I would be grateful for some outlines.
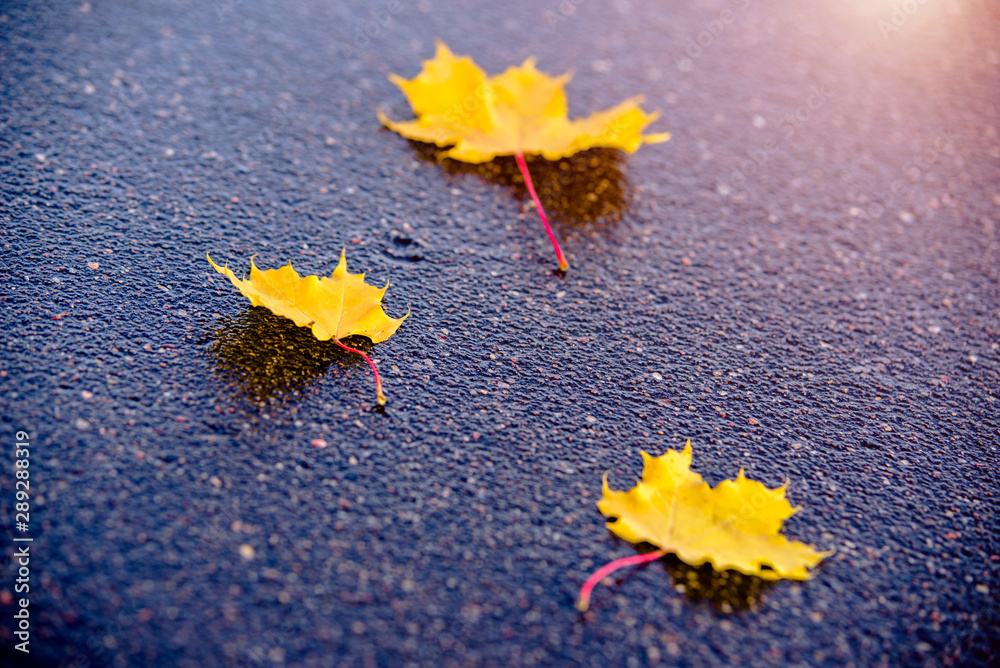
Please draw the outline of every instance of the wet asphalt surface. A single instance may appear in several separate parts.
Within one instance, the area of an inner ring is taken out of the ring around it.
[[[102,2],[0,3],[0,268],[3,566],[0,605],[3,665],[93,666],[990,665],[1000,654],[998,501],[1000,350],[999,8],[977,0],[916,3],[897,14],[887,1],[804,8],[790,1],[459,3]],[[559,276],[547,239],[509,158],[477,169],[435,162],[433,152],[378,127],[375,109],[406,119],[409,106],[385,75],[415,76],[437,36],[493,73],[534,54],[544,72],[575,71],[567,92],[572,116],[642,93],[664,116],[649,130],[673,132],[673,140],[626,156],[602,150],[531,168],[572,266]],[[800,512],[786,523],[786,535],[834,552],[806,583],[763,581],[687,567],[670,558],[614,575],[583,616],[573,608],[578,587],[595,568],[638,549],[610,535],[595,505],[605,470],[616,488],[631,487],[641,468],[640,450],[658,454],[693,439],[695,468],[713,484],[738,472],[788,490]],[[370,349],[384,375],[389,406],[377,412],[371,374],[364,363],[249,304],[205,262],[206,252],[237,270],[293,263],[302,274],[331,272],[344,246],[350,268],[389,286],[386,311],[412,314],[393,338]],[[31,439],[31,658],[13,650],[14,572],[14,433]]]

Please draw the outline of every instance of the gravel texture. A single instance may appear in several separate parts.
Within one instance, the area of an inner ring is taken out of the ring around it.
[[[1000,137],[1000,10],[986,1],[797,3],[790,0],[461,3],[453,2],[73,1],[0,3],[0,260],[3,342],[0,383],[3,574],[0,583],[0,661],[9,666],[287,666],[995,665],[1000,655],[1000,418]],[[674,139],[627,156],[596,150],[555,164],[529,163],[572,266],[563,276],[509,158],[478,169],[434,161],[433,153],[379,127],[375,109],[405,119],[409,106],[386,74],[414,76],[438,37],[494,73],[533,54],[545,72],[575,71],[567,93],[575,116],[643,92]],[[631,487],[642,466],[639,452],[678,448],[693,441],[694,467],[713,484],[738,472],[788,490],[800,512],[785,524],[788,536],[834,552],[807,583],[775,583],[688,567],[671,558],[615,575],[583,616],[573,608],[578,587],[595,568],[637,549],[611,535],[595,505],[606,470],[617,488]],[[301,273],[329,273],[346,246],[349,268],[388,288],[386,311],[412,314],[393,338],[370,349],[384,375],[389,405],[376,411],[371,373],[363,362],[250,305],[205,261],[205,253],[237,270],[293,263]],[[13,649],[13,441],[18,429],[31,434],[31,660]]]

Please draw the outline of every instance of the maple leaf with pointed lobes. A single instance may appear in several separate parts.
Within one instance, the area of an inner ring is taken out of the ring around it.
[[[655,458],[642,451],[644,463],[642,480],[629,491],[611,490],[604,475],[602,499],[598,503],[599,510],[609,519],[608,528],[618,536],[633,543],[651,543],[659,548],[656,552],[624,558],[608,564],[590,577],[581,590],[578,608],[586,611],[592,588],[608,574],[619,567],[651,561],[671,552],[693,567],[708,562],[718,571],[729,569],[770,580],[785,578],[803,580],[810,578],[809,570],[832,552],[818,552],[804,543],[789,540],[779,533],[784,521],[797,511],[784,497],[787,484],[774,490],[746,478],[742,469],[735,480],[725,480],[713,489],[696,473],[691,471],[692,451],[689,440],[683,452],[671,451]]]
[[[363,352],[344,345],[339,339],[354,335],[366,336],[375,344],[391,337],[410,313],[400,318],[389,318],[382,308],[381,301],[388,287],[379,288],[364,283],[364,274],[350,274],[346,267],[346,252],[342,251],[339,262],[330,277],[307,276],[301,278],[290,263],[284,267],[262,271],[256,267],[251,257],[251,268],[249,280],[241,280],[227,267],[220,267],[207,257],[216,271],[226,276],[254,306],[264,306],[277,315],[291,319],[299,327],[310,327],[315,337],[321,341],[333,340],[341,348],[361,355],[371,367],[375,377],[378,401],[381,406],[386,402],[378,372],[372,360]]]
[[[392,121],[379,110],[378,117],[385,126],[409,139],[451,147],[439,156],[476,164],[488,161],[498,156],[514,155],[555,250],[562,270],[569,266],[551,230],[524,161],[524,154],[537,154],[548,160],[555,160],[594,147],[618,148],[632,153],[644,143],[657,143],[670,139],[669,133],[641,134],[644,128],[658,118],[658,112],[646,113],[641,108],[642,96],[633,97],[611,108],[582,119],[569,119],[564,87],[570,78],[569,74],[553,77],[538,71],[533,58],[490,78],[467,56],[457,57],[439,40],[435,57],[425,62],[422,72],[410,81],[394,75],[389,76],[405,93],[417,118],[409,121]]]

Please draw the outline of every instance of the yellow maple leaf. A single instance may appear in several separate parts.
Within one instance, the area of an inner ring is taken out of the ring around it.
[[[380,120],[389,128],[410,139],[453,147],[440,156],[472,163],[483,163],[499,155],[538,154],[552,161],[589,148],[600,147],[619,148],[632,153],[643,143],[658,143],[670,138],[669,133],[641,134],[644,128],[658,118],[658,112],[646,113],[640,108],[644,96],[636,96],[587,118],[570,120],[563,88],[571,74],[554,77],[538,71],[533,57],[490,78],[469,56],[456,57],[443,42],[437,41],[436,57],[425,62],[422,72],[411,81],[392,74],[389,78],[405,92],[417,119],[397,122],[378,112]]]
[[[333,340],[341,348],[361,355],[370,365],[375,376],[378,401],[381,406],[386,402],[378,372],[372,360],[363,352],[344,345],[339,339],[354,335],[366,336],[374,343],[382,342],[394,334],[409,313],[400,318],[389,318],[382,308],[381,301],[388,287],[379,288],[364,283],[364,274],[350,274],[346,267],[346,252],[342,251],[339,262],[330,277],[309,276],[300,277],[290,264],[279,269],[259,270],[251,260],[250,280],[241,280],[227,267],[220,267],[207,257],[216,271],[226,276],[254,306],[264,306],[277,315],[289,318],[299,327],[309,327],[316,338],[321,341]]]
[[[696,473],[691,472],[692,450],[689,440],[683,452],[671,451],[655,458],[642,451],[644,463],[642,480],[629,491],[611,490],[604,476],[602,498],[598,503],[599,510],[609,519],[608,528],[618,536],[633,543],[649,543],[658,547],[658,551],[616,561],[596,572],[582,588],[578,608],[586,610],[593,586],[615,568],[651,560],[672,552],[689,565],[696,566],[709,562],[718,571],[729,569],[770,580],[785,578],[803,580],[810,578],[809,570],[831,552],[818,552],[804,543],[789,540],[779,533],[784,521],[797,511],[785,498],[786,485],[773,489],[745,477],[742,469],[735,480],[725,480],[713,489]]]
[[[439,156],[471,163],[487,162],[497,156],[514,155],[555,249],[562,271],[568,266],[548,223],[531,181],[523,156],[534,153],[552,161],[594,147],[618,148],[632,153],[644,143],[657,143],[670,139],[670,133],[642,134],[643,129],[658,118],[658,112],[646,113],[640,107],[644,96],[636,96],[586,118],[569,120],[564,85],[570,78],[569,73],[554,77],[538,71],[533,57],[491,78],[467,56],[456,57],[443,42],[437,41],[436,56],[424,63],[423,70],[411,81],[391,74],[389,78],[405,92],[417,119],[394,122],[379,110],[378,117],[385,126],[409,139],[452,147]]]

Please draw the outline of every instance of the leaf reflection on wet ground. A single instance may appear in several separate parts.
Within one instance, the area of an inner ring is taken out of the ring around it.
[[[331,365],[364,364],[362,358],[344,351],[332,341],[318,341],[308,328],[296,326],[292,321],[275,315],[262,307],[249,307],[234,317],[221,319],[205,338],[206,349],[216,366],[216,375],[233,394],[233,398],[257,402],[282,401],[291,396],[296,396],[307,390],[307,383],[326,373]],[[373,346],[365,337],[349,337],[343,342],[366,352]]]
[[[675,591],[693,601],[710,603],[715,610],[727,614],[747,610],[756,611],[765,592],[774,586],[776,582],[730,570],[718,571],[708,562],[699,566],[692,566],[682,561],[674,554],[667,554],[658,560],[633,568],[614,579],[612,587],[616,593],[625,594],[622,585],[644,569],[660,563],[670,577]],[[637,546],[638,553],[645,554],[655,551],[657,547],[647,544]],[[599,588],[595,592],[592,610],[601,608]]]
[[[707,601],[724,614],[742,610],[756,610],[762,595],[776,583],[756,576],[746,575],[735,570],[717,571],[709,563],[697,567],[686,564],[675,555],[670,554],[660,560],[673,580],[675,590],[684,594],[693,601]]]
[[[596,148],[587,150],[559,160],[551,161],[538,156],[526,155],[525,159],[540,199],[550,217],[568,225],[608,224],[618,222],[631,206],[632,195],[625,171],[626,153],[617,149]],[[432,144],[410,141],[420,159],[441,164],[445,171],[452,174],[475,174],[490,182],[500,184],[514,190],[520,199],[530,201],[526,185],[513,156],[503,156],[481,164],[471,164],[449,159],[439,160],[439,156],[444,150]]]

